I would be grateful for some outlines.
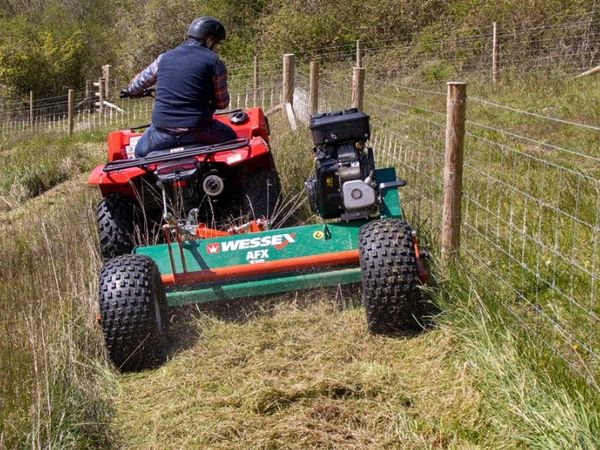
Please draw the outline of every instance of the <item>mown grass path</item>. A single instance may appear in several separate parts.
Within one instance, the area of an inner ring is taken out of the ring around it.
[[[479,395],[463,362],[455,357],[456,343],[451,330],[444,328],[396,338],[372,336],[367,331],[362,309],[340,310],[335,305],[332,291],[317,291],[301,296],[303,305],[281,299],[247,322],[232,321],[221,312],[203,314],[177,326],[175,332],[180,337],[195,333],[196,339],[183,339],[182,349],[162,368],[138,374],[121,376],[116,405],[116,426],[123,448],[221,448],[225,449],[272,448],[475,448],[486,439],[481,429],[486,424],[478,414]]]

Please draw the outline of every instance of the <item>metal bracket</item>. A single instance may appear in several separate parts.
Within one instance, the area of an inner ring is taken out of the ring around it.
[[[402,179],[394,181],[381,183],[380,183],[378,187],[379,191],[382,192],[382,191],[387,189],[403,187],[407,185],[407,181],[405,180],[400,180]]]

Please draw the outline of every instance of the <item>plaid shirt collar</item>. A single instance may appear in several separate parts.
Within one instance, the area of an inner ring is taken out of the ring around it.
[[[201,47],[208,48],[204,42],[201,42],[195,39],[189,38],[181,45],[188,46],[196,46]]]

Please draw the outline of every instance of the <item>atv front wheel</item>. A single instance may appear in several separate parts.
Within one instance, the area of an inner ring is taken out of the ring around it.
[[[130,200],[121,195],[114,193],[102,199],[97,207],[97,226],[101,253],[104,258],[113,258],[120,255],[130,253],[134,247],[133,236],[134,228],[135,206]]]
[[[281,193],[280,181],[277,172],[273,170],[262,170],[255,173],[248,174],[242,186],[242,193],[241,204],[242,213],[247,219],[272,218]]]
[[[120,256],[105,262],[101,270],[99,291],[100,303],[100,322],[104,333],[107,350],[111,360],[118,369],[124,371],[132,371],[150,367],[163,361],[166,355],[165,342],[168,331],[168,313],[165,293],[157,266],[149,257],[130,254]]]
[[[412,229],[408,223],[399,219],[383,219],[370,222],[361,227],[359,234],[359,255],[362,279],[362,294],[369,331],[382,334],[417,328],[421,313],[420,297],[415,254],[411,233]]]

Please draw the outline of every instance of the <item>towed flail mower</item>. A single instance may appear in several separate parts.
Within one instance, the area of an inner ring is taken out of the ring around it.
[[[111,360],[122,370],[137,370],[162,359],[166,352],[164,342],[168,329],[168,308],[183,305],[226,300],[362,282],[362,294],[369,331],[376,333],[393,332],[417,327],[423,311],[418,285],[427,281],[427,272],[423,265],[416,233],[404,219],[397,189],[407,183],[397,179],[394,168],[375,169],[373,150],[366,145],[370,135],[369,117],[363,113],[353,109],[312,116],[310,125],[314,142],[315,171],[305,184],[311,209],[325,220],[315,224],[275,229],[270,229],[268,218],[255,218],[240,226],[212,229],[197,221],[192,213],[186,220],[175,220],[169,213],[165,199],[162,230],[163,238],[160,244],[133,248],[132,252],[105,260],[100,277],[100,320]],[[175,171],[171,181],[176,183],[180,181]]]

